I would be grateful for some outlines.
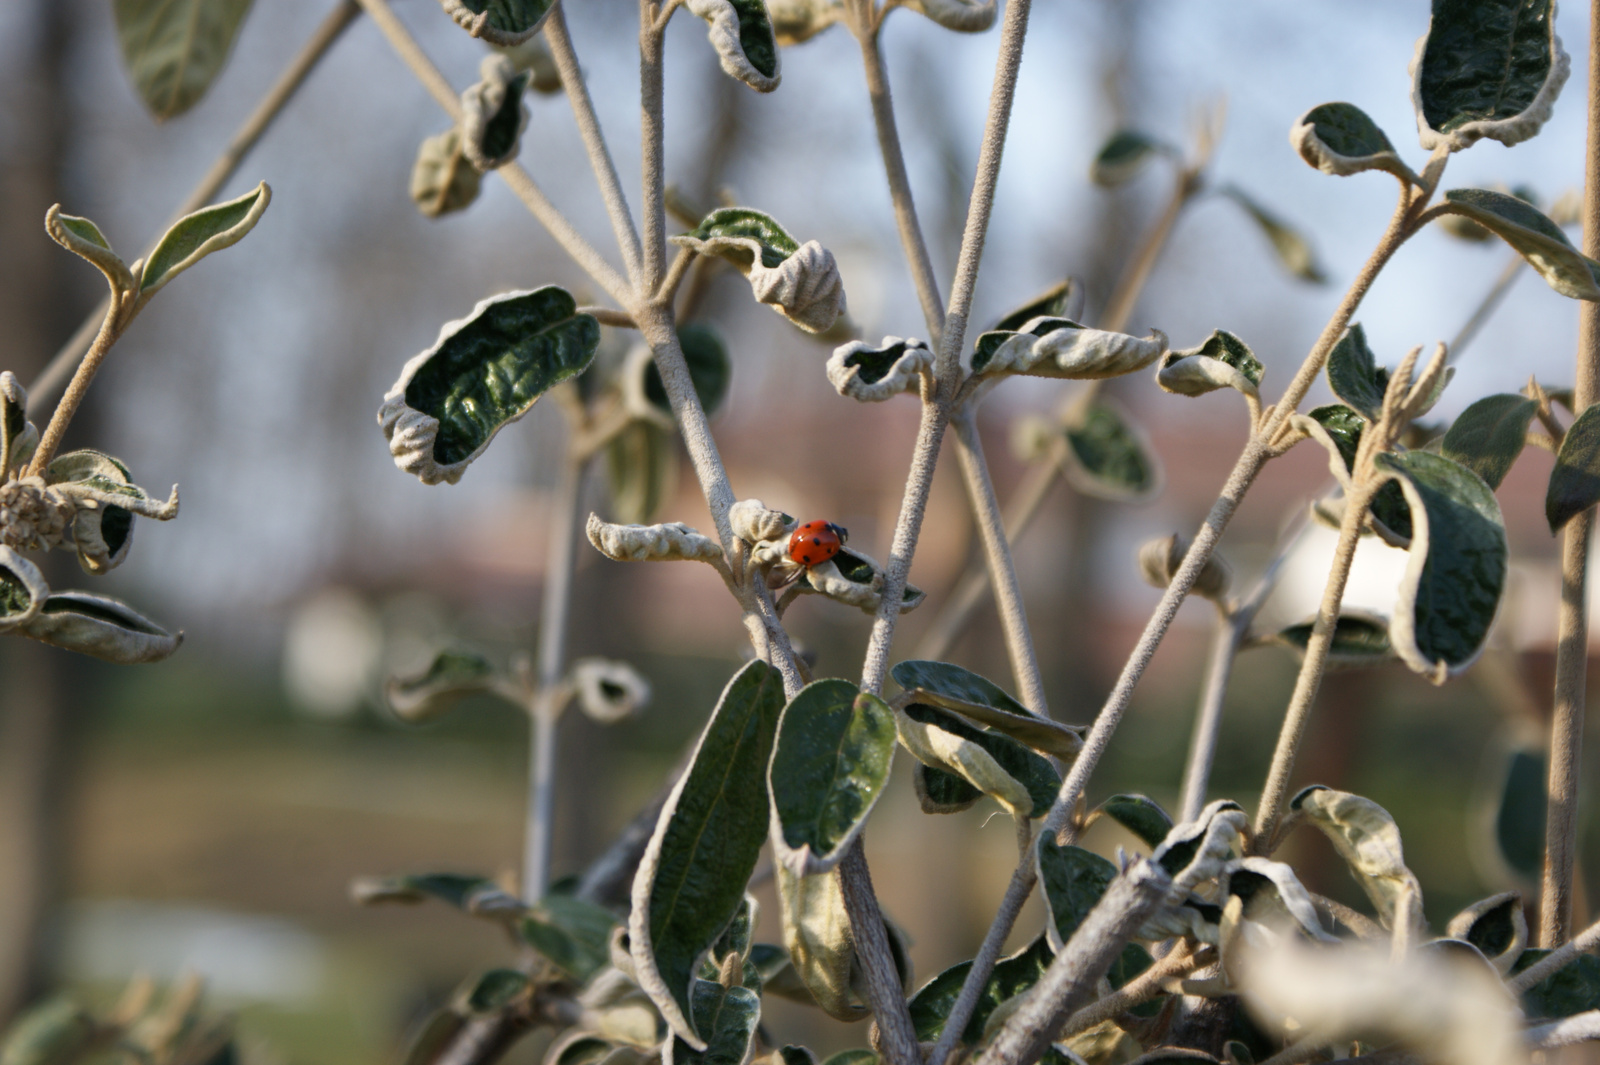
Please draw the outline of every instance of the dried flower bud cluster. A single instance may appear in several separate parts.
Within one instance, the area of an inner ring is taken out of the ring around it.
[[[9,481],[0,486],[0,543],[19,551],[49,550],[62,545],[67,527],[74,517],[75,507],[58,490],[46,485],[42,477],[33,476]]]

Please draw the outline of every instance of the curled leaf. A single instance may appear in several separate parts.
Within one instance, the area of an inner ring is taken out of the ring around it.
[[[869,556],[849,548],[842,548],[828,561],[806,568],[796,585],[801,592],[816,593],[846,604],[854,606],[869,614],[875,614],[881,601],[886,577],[878,563]],[[900,609],[902,613],[917,608],[925,598],[925,591],[908,583],[904,586]]]
[[[235,199],[203,208],[180,219],[168,229],[144,263],[138,284],[140,304],[147,301],[168,282],[212,253],[237,243],[253,229],[270,203],[272,190],[262,181],[255,189]]]
[[[1063,318],[1075,320],[1081,313],[1085,299],[1083,287],[1076,279],[1069,278],[1055,285],[1039,296],[1006,315],[994,326],[994,330],[1007,331],[1019,330],[1027,323],[1039,317]]]
[[[468,159],[459,128],[452,129],[422,141],[410,178],[409,193],[422,215],[433,218],[464,209],[477,199],[481,188],[481,173]]]
[[[422,722],[441,716],[469,696],[482,693],[497,693],[497,672],[487,658],[469,649],[449,648],[436,653],[425,671],[412,677],[392,677],[385,686],[386,701],[397,716],[409,722]]]
[[[846,307],[844,288],[833,255],[815,240],[800,244],[771,217],[749,208],[721,208],[708,214],[694,230],[671,238],[673,243],[728,260],[748,278],[757,302],[768,304],[799,327],[814,334],[829,329]]]
[[[36,614],[13,631],[48,644],[119,664],[131,664],[161,661],[174,653],[182,642],[182,633],[171,633],[116,599],[80,592],[52,593]],[[15,574],[17,568],[0,557],[0,564]]]
[[[736,536],[750,544],[785,540],[797,525],[796,519],[783,512],[769,508],[759,499],[745,499],[735,503],[729,510],[729,521]]]
[[[986,31],[993,23],[996,15],[995,0],[900,0],[900,6],[919,12],[945,28],[953,31],[970,33]]]
[[[881,402],[903,392],[916,393],[932,371],[935,355],[922,340],[885,336],[881,345],[874,347],[863,341],[852,341],[835,349],[826,366],[827,378],[839,394],[864,402]]]
[[[1166,589],[1187,555],[1190,545],[1188,538],[1173,534],[1164,538],[1148,541],[1139,549],[1138,562],[1143,578],[1155,588]],[[1219,602],[1226,596],[1231,582],[1231,571],[1221,558],[1213,554],[1207,561],[1191,589],[1192,593]]]
[[[1443,145],[1456,152],[1486,136],[1509,146],[1533,137],[1552,114],[1554,102],[1570,72],[1570,60],[1555,31],[1555,0],[1445,0],[1434,5],[1428,32],[1418,42],[1411,65],[1412,97],[1422,146],[1430,151]]]
[[[990,795],[1017,818],[1041,816],[1049,809],[1061,779],[1049,762],[1020,743],[994,731],[978,729],[945,712],[928,705],[913,703],[895,715],[899,740],[926,770],[916,777],[920,799],[927,813],[953,812],[971,805],[981,795]]]
[[[603,724],[612,724],[637,715],[649,704],[652,690],[647,680],[627,663],[598,657],[587,657],[575,660],[568,675],[575,689],[580,709],[589,718]]]
[[[1217,329],[1197,348],[1168,352],[1161,360],[1157,374],[1157,383],[1165,391],[1191,396],[1197,396],[1226,387],[1255,398],[1265,369],[1245,343],[1233,334]]]
[[[894,714],[882,700],[841,679],[811,682],[790,701],[783,712],[767,774],[772,815],[771,837],[775,860],[798,876],[810,876],[833,869],[860,832],[888,781],[896,734]]]
[[[772,24],[763,0],[685,0],[690,12],[708,22],[708,34],[724,72],[759,92],[770,92],[777,88],[781,79],[779,54]]]
[[[848,1022],[864,1019],[868,1011],[851,991],[852,973],[856,965],[854,945],[837,871],[800,877],[781,864],[775,868],[784,940],[792,966],[818,1007],[835,1019]]]
[[[1089,328],[1067,319],[1041,317],[1026,323],[1016,332],[997,330],[979,336],[972,357],[972,373],[985,375],[1005,373],[1077,379],[1099,379],[1123,375],[1146,367],[1168,349],[1165,335],[1155,330],[1147,339]]]
[[[998,686],[982,676],[950,663],[932,661],[910,660],[898,663],[890,673],[906,694],[906,701],[935,706],[961,716],[979,726],[990,728],[1034,749],[1070,762],[1082,749],[1081,729],[1062,725],[1050,719],[1035,716]]]
[[[1456,189],[1447,191],[1438,209],[1445,214],[1455,214],[1476,223],[1500,237],[1525,259],[1556,292],[1574,299],[1600,300],[1600,264],[1588,258],[1575,248],[1559,226],[1531,205],[1514,196],[1482,189]]]
[[[534,290],[505,293],[479,302],[468,317],[445,323],[434,345],[406,363],[396,384],[387,392],[377,417],[398,467],[428,484],[456,483],[504,426],[521,419],[546,390],[585,371],[599,343],[599,324],[591,315],[579,314],[571,294],[555,285]]]
[[[1172,898],[1182,900],[1198,883],[1221,876],[1230,852],[1238,843],[1249,822],[1239,805],[1229,800],[1215,800],[1209,804],[1192,820],[1175,824],[1151,858],[1173,877]]]
[[[498,46],[515,46],[530,40],[541,26],[556,0],[440,0],[442,8],[460,26],[474,36]]]
[[[1407,565],[1390,624],[1390,642],[1406,665],[1439,683],[1470,665],[1482,650],[1505,587],[1508,552],[1504,522],[1492,490],[1476,474],[1446,458],[1420,451],[1378,456],[1378,467],[1398,482],[1410,512],[1411,536]]]
[[[1501,976],[1509,973],[1527,945],[1528,928],[1520,893],[1507,891],[1489,897],[1471,905],[1456,914],[1447,925],[1446,935],[1469,942],[1479,949]]]
[[[1114,187],[1132,180],[1158,154],[1177,155],[1175,150],[1158,139],[1135,130],[1121,130],[1112,134],[1096,156],[1091,166],[1090,175],[1095,184],[1105,187]]]
[[[461,100],[461,148],[468,160],[481,172],[491,171],[516,158],[520,150],[520,137],[528,123],[529,113],[522,99],[532,75],[517,70],[512,60],[503,55],[491,54],[480,63],[480,80],[462,93]]]
[[[1289,865],[1258,856],[1249,856],[1226,863],[1222,874],[1226,881],[1227,894],[1243,899],[1243,919],[1273,927],[1290,922],[1313,940],[1330,943],[1338,941],[1324,929],[1311,897]]]
[[[1314,785],[1301,791],[1289,802],[1290,810],[1298,813],[1325,834],[1347,863],[1377,909],[1386,926],[1391,926],[1401,897],[1409,893],[1421,893],[1416,878],[1405,864],[1399,830],[1393,819],[1383,807],[1361,796]]]
[[[605,522],[592,513],[586,525],[586,533],[592,545],[603,554],[616,561],[696,560],[713,563],[724,561],[722,549],[716,542],[680,522],[652,525],[621,525]]]
[[[112,249],[109,243],[94,223],[86,218],[62,214],[60,204],[48,208],[45,220],[46,231],[58,244],[89,262],[104,274],[113,293],[119,295],[135,290],[136,286],[128,265]]]
[[[9,547],[0,544],[0,632],[10,631],[33,620],[44,606],[49,596],[49,588],[38,568],[23,555]]]
[[[1399,157],[1386,135],[1366,113],[1351,103],[1337,102],[1316,106],[1300,118],[1290,132],[1290,142],[1307,164],[1328,174],[1343,176],[1369,170],[1386,171],[1411,184],[1417,183],[1417,177]]]
[[[1563,437],[1547,487],[1545,510],[1548,523],[1553,535],[1574,517],[1600,501],[1600,407],[1592,406],[1578,415]]]
[[[38,429],[27,418],[27,393],[14,374],[4,370],[0,375],[0,480],[13,471],[22,469],[31,458],[39,440]]]
[[[1382,664],[1395,656],[1388,635],[1389,622],[1385,617],[1342,606],[1327,658],[1329,668],[1361,667]],[[1281,629],[1270,639],[1302,655],[1308,645],[1315,621],[1315,617]]]
[[[776,41],[781,46],[800,44],[843,19],[845,14],[842,0],[767,0],[767,8]]]
[[[166,522],[177,516],[179,503],[176,485],[166,501],[154,499],[132,481],[127,467],[114,457],[87,448],[59,455],[50,462],[43,478],[55,493],[71,502],[74,511],[72,520],[73,540],[81,566],[91,574],[104,574],[124,561],[130,549],[135,515]]]

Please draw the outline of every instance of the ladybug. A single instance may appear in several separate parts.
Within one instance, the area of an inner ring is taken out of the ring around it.
[[[837,524],[820,520],[806,523],[798,527],[791,535],[788,542],[788,556],[793,561],[807,567],[818,565],[833,558],[848,539],[848,531]]]

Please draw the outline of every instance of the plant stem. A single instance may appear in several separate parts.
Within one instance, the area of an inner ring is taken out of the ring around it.
[[[1013,673],[1023,702],[1033,714],[1043,717],[1049,717],[1047,700],[1023,602],[1022,595],[976,424],[975,412],[968,403],[954,416],[957,444],[957,455],[977,519],[999,608],[1002,628]]]
[[[566,700],[563,689],[577,547],[582,537],[581,502],[588,460],[570,453],[563,464],[562,479],[550,519],[550,538],[542,596],[536,686],[529,708],[532,729],[530,759],[529,792],[522,888],[524,901],[532,905],[544,896],[549,882],[551,842],[553,833],[556,727]]]
[[[27,469],[26,475],[42,475],[56,452],[68,426],[83,400],[89,386],[126,323],[119,320],[125,308],[131,305],[131,293],[126,302],[116,296],[111,297],[97,334],[77,368],[62,398],[53,412]]]
[[[1343,597],[1373,491],[1358,485],[1346,498],[1336,549],[1323,594],[1281,729],[1257,812],[1253,853],[1272,854],[1279,809],[1286,794],[1296,755],[1324,674],[1336,629]]]
[[[612,225],[614,235],[623,257],[628,276],[636,289],[640,287],[641,252],[640,237],[629,209],[613,159],[606,143],[574,50],[566,23],[564,4],[557,3],[550,12],[544,25],[544,34],[570,102]]]
[[[209,203],[232,176],[310,74],[362,9],[354,0],[339,0],[246,118],[162,231],[163,235],[175,222]],[[62,387],[94,338],[110,304],[105,299],[83,319],[85,320],[28,387],[29,416],[33,416]]]
[[[1149,230],[1115,289],[1101,320],[1100,328],[1114,332],[1123,331],[1155,266],[1168,243],[1178,220],[1201,186],[1200,176],[1197,170],[1185,167],[1178,172],[1176,185],[1165,209],[1153,227]]]
[[[1571,922],[1574,862],[1577,848],[1578,798],[1588,647],[1586,604],[1587,563],[1593,508],[1572,519],[1562,532],[1562,592],[1558,615],[1554,705],[1550,742],[1545,856],[1541,890],[1539,943],[1551,948],[1567,938]],[[1600,254],[1600,0],[1591,0],[1590,55],[1583,221],[1583,250],[1590,257]],[[1596,401],[1600,378],[1600,306],[1584,300],[1579,309],[1579,341],[1575,372],[1574,413],[1581,414]]]
[[[862,689],[875,694],[881,690],[910,563],[914,553],[949,410],[947,405],[959,384],[960,356],[999,171],[1032,0],[1010,0],[1005,9],[991,100],[955,276],[935,367],[936,385],[933,400],[924,402],[912,463],[885,570],[884,592],[872,629],[862,675]]]
[[[1180,946],[1163,958],[1159,959],[1145,971],[1116,991],[1073,1013],[1061,1031],[1061,1039],[1089,1029],[1162,994],[1167,981],[1188,974],[1215,959],[1214,954],[1201,948],[1192,953]]]
[[[838,866],[841,891],[851,925],[851,936],[866,979],[866,995],[878,1027],[881,1052],[889,1065],[922,1065],[922,1055],[906,1003],[906,990],[901,984],[865,858],[862,840],[859,835],[852,843]]]
[[[654,293],[660,288],[666,265],[665,207],[663,30],[655,25],[659,5],[656,0],[640,0],[641,159],[643,199],[643,217],[644,293]]]
[[[633,291],[627,282],[573,226],[549,200],[520,163],[509,162],[496,171],[535,217],[589,276],[618,303],[627,308],[633,305]],[[381,31],[392,48],[453,122],[460,123],[460,98],[442,74],[427,57],[409,31],[393,12],[387,0],[356,0]]]
[[[945,314],[925,237],[919,222],[900,141],[890,88],[881,50],[879,27],[873,25],[874,11],[871,2],[852,5],[857,17],[851,20],[851,27],[860,45],[877,136],[901,241],[930,336],[930,345],[938,351],[944,327]]]

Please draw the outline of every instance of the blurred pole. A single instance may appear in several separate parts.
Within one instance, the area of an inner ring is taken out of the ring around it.
[[[54,0],[18,0],[4,20],[13,62],[0,76],[0,93],[7,101],[8,125],[0,136],[0,330],[5,339],[3,366],[27,381],[42,367],[88,301],[64,266],[71,261],[42,232],[45,209],[64,198],[62,175],[72,121],[65,67],[73,5]],[[49,975],[46,952],[50,905],[60,896],[63,849],[62,817],[67,721],[60,653],[24,638],[0,640],[0,1027],[43,990]]]

